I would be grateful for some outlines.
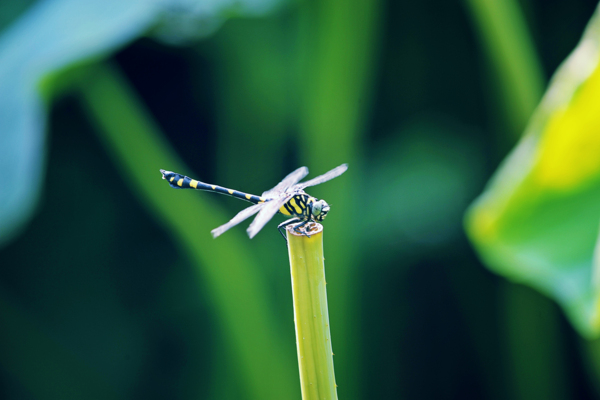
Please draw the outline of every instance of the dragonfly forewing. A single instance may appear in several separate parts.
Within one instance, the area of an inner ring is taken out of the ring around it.
[[[343,164],[339,166],[322,175],[316,177],[308,181],[295,185],[294,189],[303,189],[307,187],[314,186],[323,183],[336,177],[344,173],[348,168],[347,164]]]
[[[303,166],[289,174],[279,183],[273,188],[263,193],[261,197],[270,198],[275,197],[297,183],[302,179],[308,174],[308,167]]]
[[[266,204],[253,221],[247,230],[249,237],[252,238],[267,224],[278,211],[281,206],[293,196],[290,194],[281,194],[280,197],[273,199],[264,204]]]
[[[241,211],[233,218],[227,223],[219,227],[212,230],[211,232],[214,238],[218,237],[220,235],[229,229],[245,220],[260,211],[262,208],[266,206],[265,203],[260,203],[251,206]]]

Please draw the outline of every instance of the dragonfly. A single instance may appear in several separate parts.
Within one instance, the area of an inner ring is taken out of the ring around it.
[[[347,170],[347,164],[343,164],[325,173],[305,182],[299,183],[308,173],[308,167],[300,167],[288,175],[274,187],[258,196],[219,186],[202,182],[177,173],[161,169],[162,178],[167,180],[170,186],[177,189],[191,189],[209,191],[230,196],[253,203],[253,205],[241,211],[227,223],[211,231],[214,238],[218,236],[252,216],[258,214],[248,228],[247,233],[251,239],[272,219],[275,214],[280,213],[291,218],[278,225],[278,229],[282,236],[287,240],[283,231],[287,226],[292,225],[295,231],[309,237],[305,230],[299,230],[310,222],[322,222],[331,208],[325,200],[320,200],[307,194],[303,189],[323,183],[339,176]]]

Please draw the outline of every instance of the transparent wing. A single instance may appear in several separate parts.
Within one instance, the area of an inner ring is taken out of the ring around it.
[[[215,238],[234,226],[240,223],[246,219],[260,211],[261,208],[265,207],[265,203],[260,203],[249,207],[241,211],[233,218],[227,223],[219,227],[212,230],[211,232],[214,238]]]
[[[282,205],[291,197],[291,194],[286,196],[281,196],[266,203],[266,204],[253,221],[247,230],[249,237],[252,238],[268,223],[277,212]]]
[[[344,173],[348,168],[347,164],[343,164],[326,173],[310,180],[296,185],[294,189],[304,189],[304,188],[317,185],[332,179]]]
[[[308,174],[308,167],[301,167],[289,174],[278,184],[273,188],[263,193],[262,196],[268,198],[276,197],[277,194],[283,192],[290,187],[296,184]]]

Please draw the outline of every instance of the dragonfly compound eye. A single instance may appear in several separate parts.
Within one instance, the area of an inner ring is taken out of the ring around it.
[[[329,205],[323,200],[318,200],[320,201],[315,202],[312,207],[312,213],[314,217],[317,221],[322,221],[326,216],[329,210]]]

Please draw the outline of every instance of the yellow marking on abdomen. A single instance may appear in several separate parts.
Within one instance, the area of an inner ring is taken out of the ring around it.
[[[246,194],[245,197],[249,200],[252,196],[250,194]]]
[[[178,179],[177,185],[181,187],[184,179],[182,177],[179,181]]]
[[[230,189],[227,190],[230,195],[234,195],[233,194],[234,191]]]
[[[293,198],[291,199],[290,199],[289,203],[293,208],[298,215],[302,214],[302,209],[296,202],[294,198]]]
[[[285,204],[280,207],[279,212],[283,214],[283,215],[290,216],[291,216],[290,212],[286,209]]]
[[[190,186],[195,189],[195,187],[196,189],[199,182],[197,180],[193,180],[193,178],[190,183]]]

